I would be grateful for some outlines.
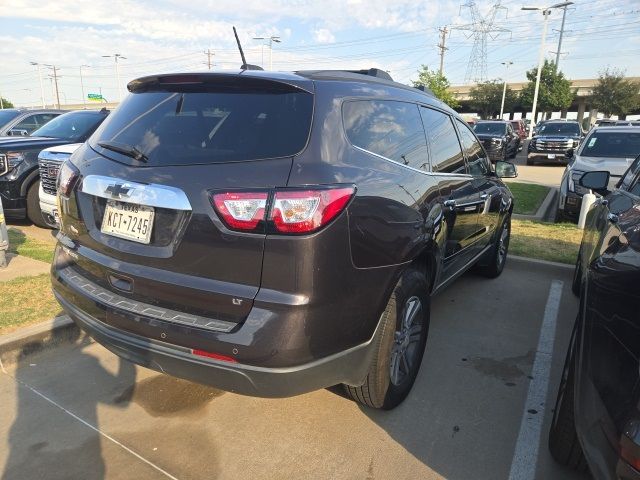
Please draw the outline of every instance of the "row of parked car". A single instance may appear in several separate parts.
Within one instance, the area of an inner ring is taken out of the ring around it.
[[[55,184],[59,167],[81,143],[85,142],[109,114],[109,110],[86,110],[66,112],[59,110],[22,110],[6,109],[0,111],[0,122],[7,121],[0,128],[0,156],[0,194],[6,218],[19,219],[27,218],[36,225],[43,227],[51,227],[57,224],[57,210],[55,198]],[[39,155],[43,161],[40,167],[38,161]]]

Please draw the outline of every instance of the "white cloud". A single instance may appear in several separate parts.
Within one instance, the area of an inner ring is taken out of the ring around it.
[[[314,36],[314,40],[318,43],[331,43],[335,42],[335,37],[331,31],[325,28],[320,28],[313,31]]]

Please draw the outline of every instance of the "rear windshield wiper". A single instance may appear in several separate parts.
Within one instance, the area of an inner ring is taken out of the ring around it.
[[[138,161],[144,162],[148,162],[148,157],[134,146],[132,146],[115,142],[105,141],[100,141],[96,143],[102,147],[109,150],[128,156]]]

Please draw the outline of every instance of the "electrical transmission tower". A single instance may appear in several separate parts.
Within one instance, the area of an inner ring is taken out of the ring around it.
[[[494,4],[486,15],[481,15],[475,1],[470,0],[462,7],[468,7],[470,11],[472,23],[464,25],[453,25],[452,29],[467,31],[471,32],[469,36],[474,38],[473,46],[465,74],[465,83],[474,82],[481,82],[487,80],[487,37],[495,38],[499,33],[506,32],[510,32],[510,30],[496,25],[495,22],[497,14],[500,9],[506,9],[499,0]]]

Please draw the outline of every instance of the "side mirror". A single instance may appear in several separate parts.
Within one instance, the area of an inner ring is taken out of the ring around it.
[[[565,152],[565,157],[569,159],[573,158],[574,154],[574,149],[572,148]]]
[[[28,136],[28,134],[27,130],[21,129],[10,129],[7,134],[10,136]]]
[[[579,183],[582,187],[593,190],[600,193],[606,193],[609,182],[610,174],[608,171],[591,171],[583,174],[579,181]]]
[[[496,175],[500,178],[516,178],[518,174],[517,173],[517,169],[514,163],[502,161],[497,161],[495,165],[495,169]]]

